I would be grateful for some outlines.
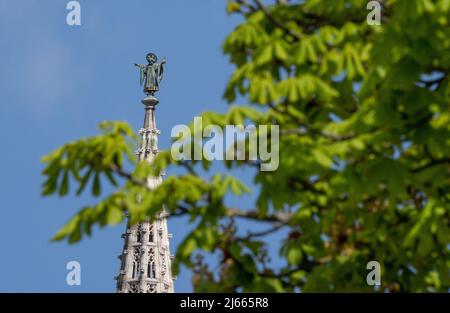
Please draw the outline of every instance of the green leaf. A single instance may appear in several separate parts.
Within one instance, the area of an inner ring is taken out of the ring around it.
[[[60,188],[59,193],[60,196],[64,196],[65,195],[68,193],[69,185],[69,178],[68,171],[65,171],[63,175],[63,177]]]
[[[80,182],[80,183],[79,187],[77,191],[77,195],[80,195],[83,191],[90,177],[93,172],[92,168],[91,170],[90,168],[82,178]]]
[[[325,152],[320,149],[314,149],[313,151],[312,149],[312,154],[316,162],[322,166],[327,168],[332,166],[333,165],[333,161]]]
[[[419,219],[412,229],[410,230],[404,239],[403,244],[404,247],[408,247],[411,246],[417,236],[418,236],[419,232],[428,221],[432,214],[433,204],[434,206],[434,201],[432,200],[427,203],[427,204],[421,213]]]
[[[300,247],[292,247],[288,249],[287,256],[287,260],[290,265],[299,265],[301,261],[302,257],[302,252]]]
[[[280,41],[275,41],[274,44],[274,53],[276,57],[277,58],[282,61],[286,61],[288,59],[288,55],[286,51],[283,47],[283,46]]]
[[[100,181],[100,177],[99,173],[95,173],[92,188],[92,194],[95,196],[99,196],[101,192]]]
[[[114,206],[113,206],[109,208],[107,212],[107,223],[110,225],[112,225],[120,223],[123,219],[123,211],[118,208]]]

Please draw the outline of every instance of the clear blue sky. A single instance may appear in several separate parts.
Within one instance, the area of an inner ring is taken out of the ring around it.
[[[83,205],[93,204],[96,200],[90,197],[44,198],[40,197],[40,188],[43,178],[40,173],[43,167],[40,161],[41,156],[67,141],[97,133],[96,124],[103,120],[126,120],[137,130],[141,127],[144,112],[140,99],[142,95],[138,80],[138,72],[132,63],[143,62],[146,52],[153,51],[167,59],[165,75],[159,95],[160,103],[157,112],[157,124],[161,132],[160,149],[169,148],[171,128],[177,124],[187,124],[199,113],[206,110],[226,111],[227,106],[221,97],[228,77],[233,68],[221,51],[221,42],[239,21],[239,17],[228,17],[225,11],[226,1],[212,0],[151,0],[114,1],[98,0],[80,0],[82,11],[82,26],[70,28],[66,23],[66,0],[0,0],[0,88],[2,100],[0,106],[1,147],[0,160],[1,173],[0,190],[1,207],[0,232],[1,247],[0,268],[0,292],[33,292],[112,292],[116,289],[113,277],[117,274],[123,241],[120,237],[125,225],[95,231],[94,236],[72,246],[62,243],[50,243],[49,238]],[[66,286],[66,263],[71,260],[80,261],[82,269],[82,285],[78,287]],[[171,249],[173,253],[189,228],[184,219],[169,220],[169,229],[174,235]],[[191,291],[190,274],[184,269],[175,284],[176,292]],[[251,206],[250,198],[238,201],[240,205]],[[248,183],[251,176],[240,174]]]

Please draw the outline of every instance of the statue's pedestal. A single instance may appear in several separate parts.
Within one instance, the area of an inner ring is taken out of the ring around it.
[[[155,96],[151,95],[147,95],[147,96],[143,98],[141,102],[147,107],[152,107],[156,106],[159,102],[159,101]]]
[[[154,95],[147,94],[141,101],[144,105],[145,107],[145,111],[144,128],[147,129],[152,128],[151,129],[155,128],[156,123],[155,120],[155,113],[154,115],[155,108],[159,101]],[[154,126],[150,127],[150,125]]]

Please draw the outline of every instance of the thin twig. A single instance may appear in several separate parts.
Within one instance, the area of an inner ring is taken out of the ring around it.
[[[286,225],[284,224],[280,223],[276,225],[275,226],[264,231],[258,232],[248,232],[247,236],[239,239],[243,240],[250,240],[257,237],[262,237],[268,235],[277,231]]]
[[[182,166],[191,174],[195,176],[199,176],[196,172],[192,166],[192,164],[187,162],[188,161],[181,161],[180,164]]]
[[[300,40],[300,35],[288,27],[287,27],[281,22],[276,19],[270,12],[267,7],[262,4],[260,0],[254,0],[254,1],[256,5],[266,16],[273,24],[284,31],[288,34],[295,38],[295,39]]]
[[[225,215],[231,217],[238,217],[253,220],[269,222],[279,222],[284,224],[288,224],[292,216],[292,213],[283,212],[279,212],[262,216],[260,214],[257,210],[242,210],[234,208],[227,208],[225,211]]]
[[[147,186],[147,184],[146,182],[135,177],[130,173],[126,172],[121,168],[116,165],[117,164],[112,164],[111,166],[110,164],[110,169],[115,173],[121,177],[122,177],[137,185],[143,186]]]
[[[426,169],[432,167],[436,165],[448,163],[450,163],[450,158],[445,158],[441,159],[438,159],[429,163],[426,164],[417,168],[412,169],[411,172],[416,173]]]

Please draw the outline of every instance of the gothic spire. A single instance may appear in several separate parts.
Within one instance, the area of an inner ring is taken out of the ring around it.
[[[167,226],[166,213],[162,207],[161,212],[153,222],[145,221],[135,225],[128,224],[126,231],[122,236],[125,241],[123,251],[119,258],[121,262],[120,274],[116,276],[117,282],[117,292],[124,293],[155,293],[174,292],[173,281],[171,270],[171,258],[169,247],[169,240],[172,235],[168,233]],[[149,64],[145,66],[136,64],[141,69],[141,84],[145,83],[144,91],[147,95],[142,101],[145,107],[144,125],[139,131],[141,138],[141,143],[139,148],[136,152],[139,161],[152,162],[158,153],[158,137],[160,133],[156,127],[155,116],[155,108],[159,101],[153,94],[158,90],[159,83],[162,78],[162,65],[166,61],[156,64],[156,55],[150,53],[147,57]],[[149,177],[148,182],[149,189],[153,189],[161,183],[162,175]]]

